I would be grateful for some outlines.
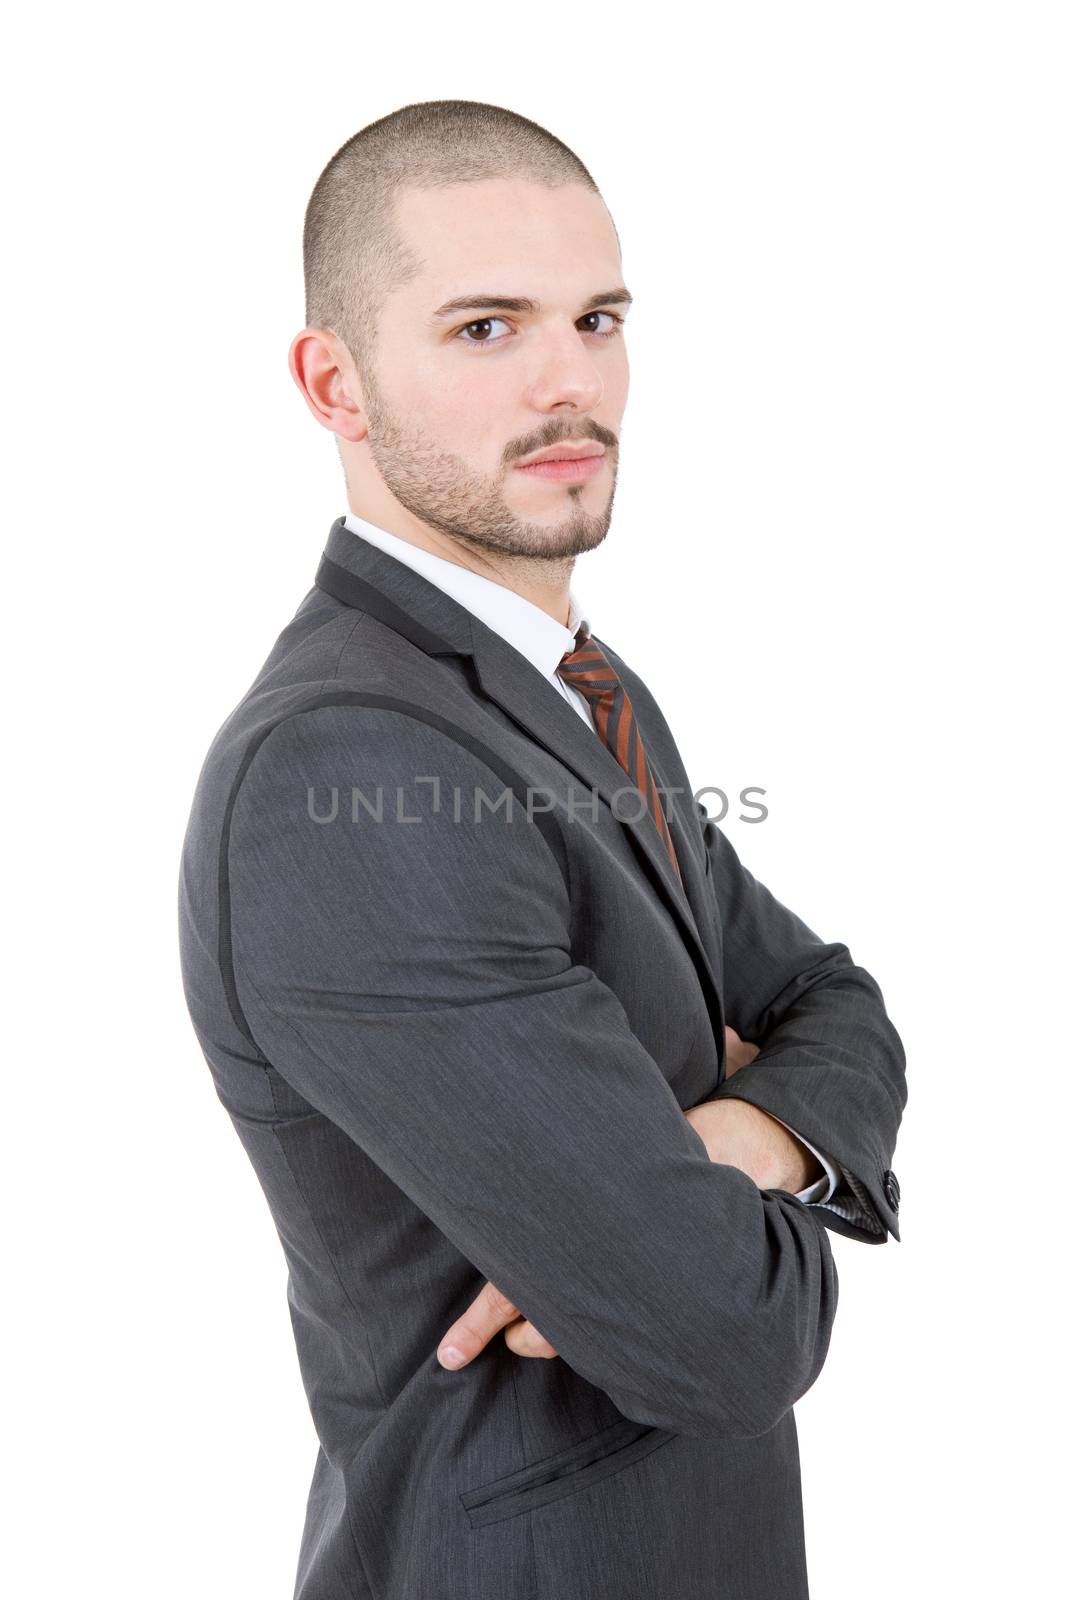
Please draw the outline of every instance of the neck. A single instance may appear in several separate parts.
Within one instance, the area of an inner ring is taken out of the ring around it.
[[[491,551],[430,527],[405,511],[402,522],[397,516],[386,517],[350,504],[349,508],[354,516],[361,517],[408,543],[510,589],[566,627],[571,607],[570,586],[575,557],[543,559]]]

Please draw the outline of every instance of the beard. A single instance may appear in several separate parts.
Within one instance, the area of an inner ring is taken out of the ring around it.
[[[567,512],[549,527],[521,517],[506,504],[502,484],[510,466],[499,476],[475,472],[464,459],[439,447],[416,427],[407,425],[387,407],[375,380],[364,379],[364,397],[369,425],[367,440],[372,459],[390,492],[410,513],[435,530],[481,553],[535,561],[564,562],[600,545],[609,530],[617,476],[614,472],[608,502],[598,514],[588,511],[582,501],[585,485],[567,487]]]

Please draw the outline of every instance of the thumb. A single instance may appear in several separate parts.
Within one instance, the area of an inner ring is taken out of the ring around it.
[[[437,1351],[438,1362],[450,1369],[458,1369],[476,1356],[496,1333],[522,1315],[518,1308],[494,1285],[488,1280],[466,1312],[449,1329],[443,1337]]]

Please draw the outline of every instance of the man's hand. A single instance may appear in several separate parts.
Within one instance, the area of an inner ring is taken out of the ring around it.
[[[739,1167],[762,1189],[782,1189],[795,1193],[815,1182],[823,1170],[816,1156],[780,1121],[749,1102],[734,1097],[700,1103],[684,1113],[699,1133],[712,1161]],[[730,1026],[725,1027],[726,1077],[749,1064],[759,1055],[759,1047],[742,1039]]]
[[[442,1365],[455,1370],[464,1365],[482,1350],[492,1337],[503,1328],[507,1345],[518,1355],[554,1358],[558,1353],[521,1314],[515,1306],[491,1282],[487,1282],[462,1317],[452,1325],[442,1340],[437,1353]],[[449,1352],[456,1351],[455,1359]]]
[[[750,1103],[735,1098],[696,1105],[684,1114],[701,1136],[711,1160],[736,1166],[747,1173],[762,1188],[802,1189],[819,1174],[809,1169],[815,1158],[783,1125]],[[506,1344],[518,1355],[550,1358],[559,1354],[492,1282],[487,1282],[462,1317],[445,1334],[436,1352],[442,1365],[457,1370],[475,1357],[502,1328]],[[760,1053],[757,1046],[743,1040],[732,1028],[725,1028],[727,1078],[751,1062]]]
[[[732,1165],[743,1171],[762,1189],[783,1189],[795,1193],[815,1181],[823,1169],[814,1155],[786,1127],[760,1108],[741,1098],[724,1098],[698,1104],[685,1112],[686,1119],[696,1128],[712,1161]]]
[[[726,1062],[725,1074],[727,1078],[742,1067],[752,1062],[759,1055],[759,1047],[749,1042],[742,1040],[733,1028],[726,1026],[724,1031]]]

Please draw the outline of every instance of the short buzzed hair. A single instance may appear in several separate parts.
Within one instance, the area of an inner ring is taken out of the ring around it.
[[[528,178],[552,187],[578,182],[600,193],[586,167],[566,145],[538,124],[506,108],[474,101],[445,100],[411,103],[366,125],[335,152],[316,182],[306,209],[303,238],[306,324],[331,330],[347,346],[361,376],[370,382],[379,315],[389,293],[418,274],[422,264],[399,234],[393,200],[402,187],[425,188],[504,177]]]

